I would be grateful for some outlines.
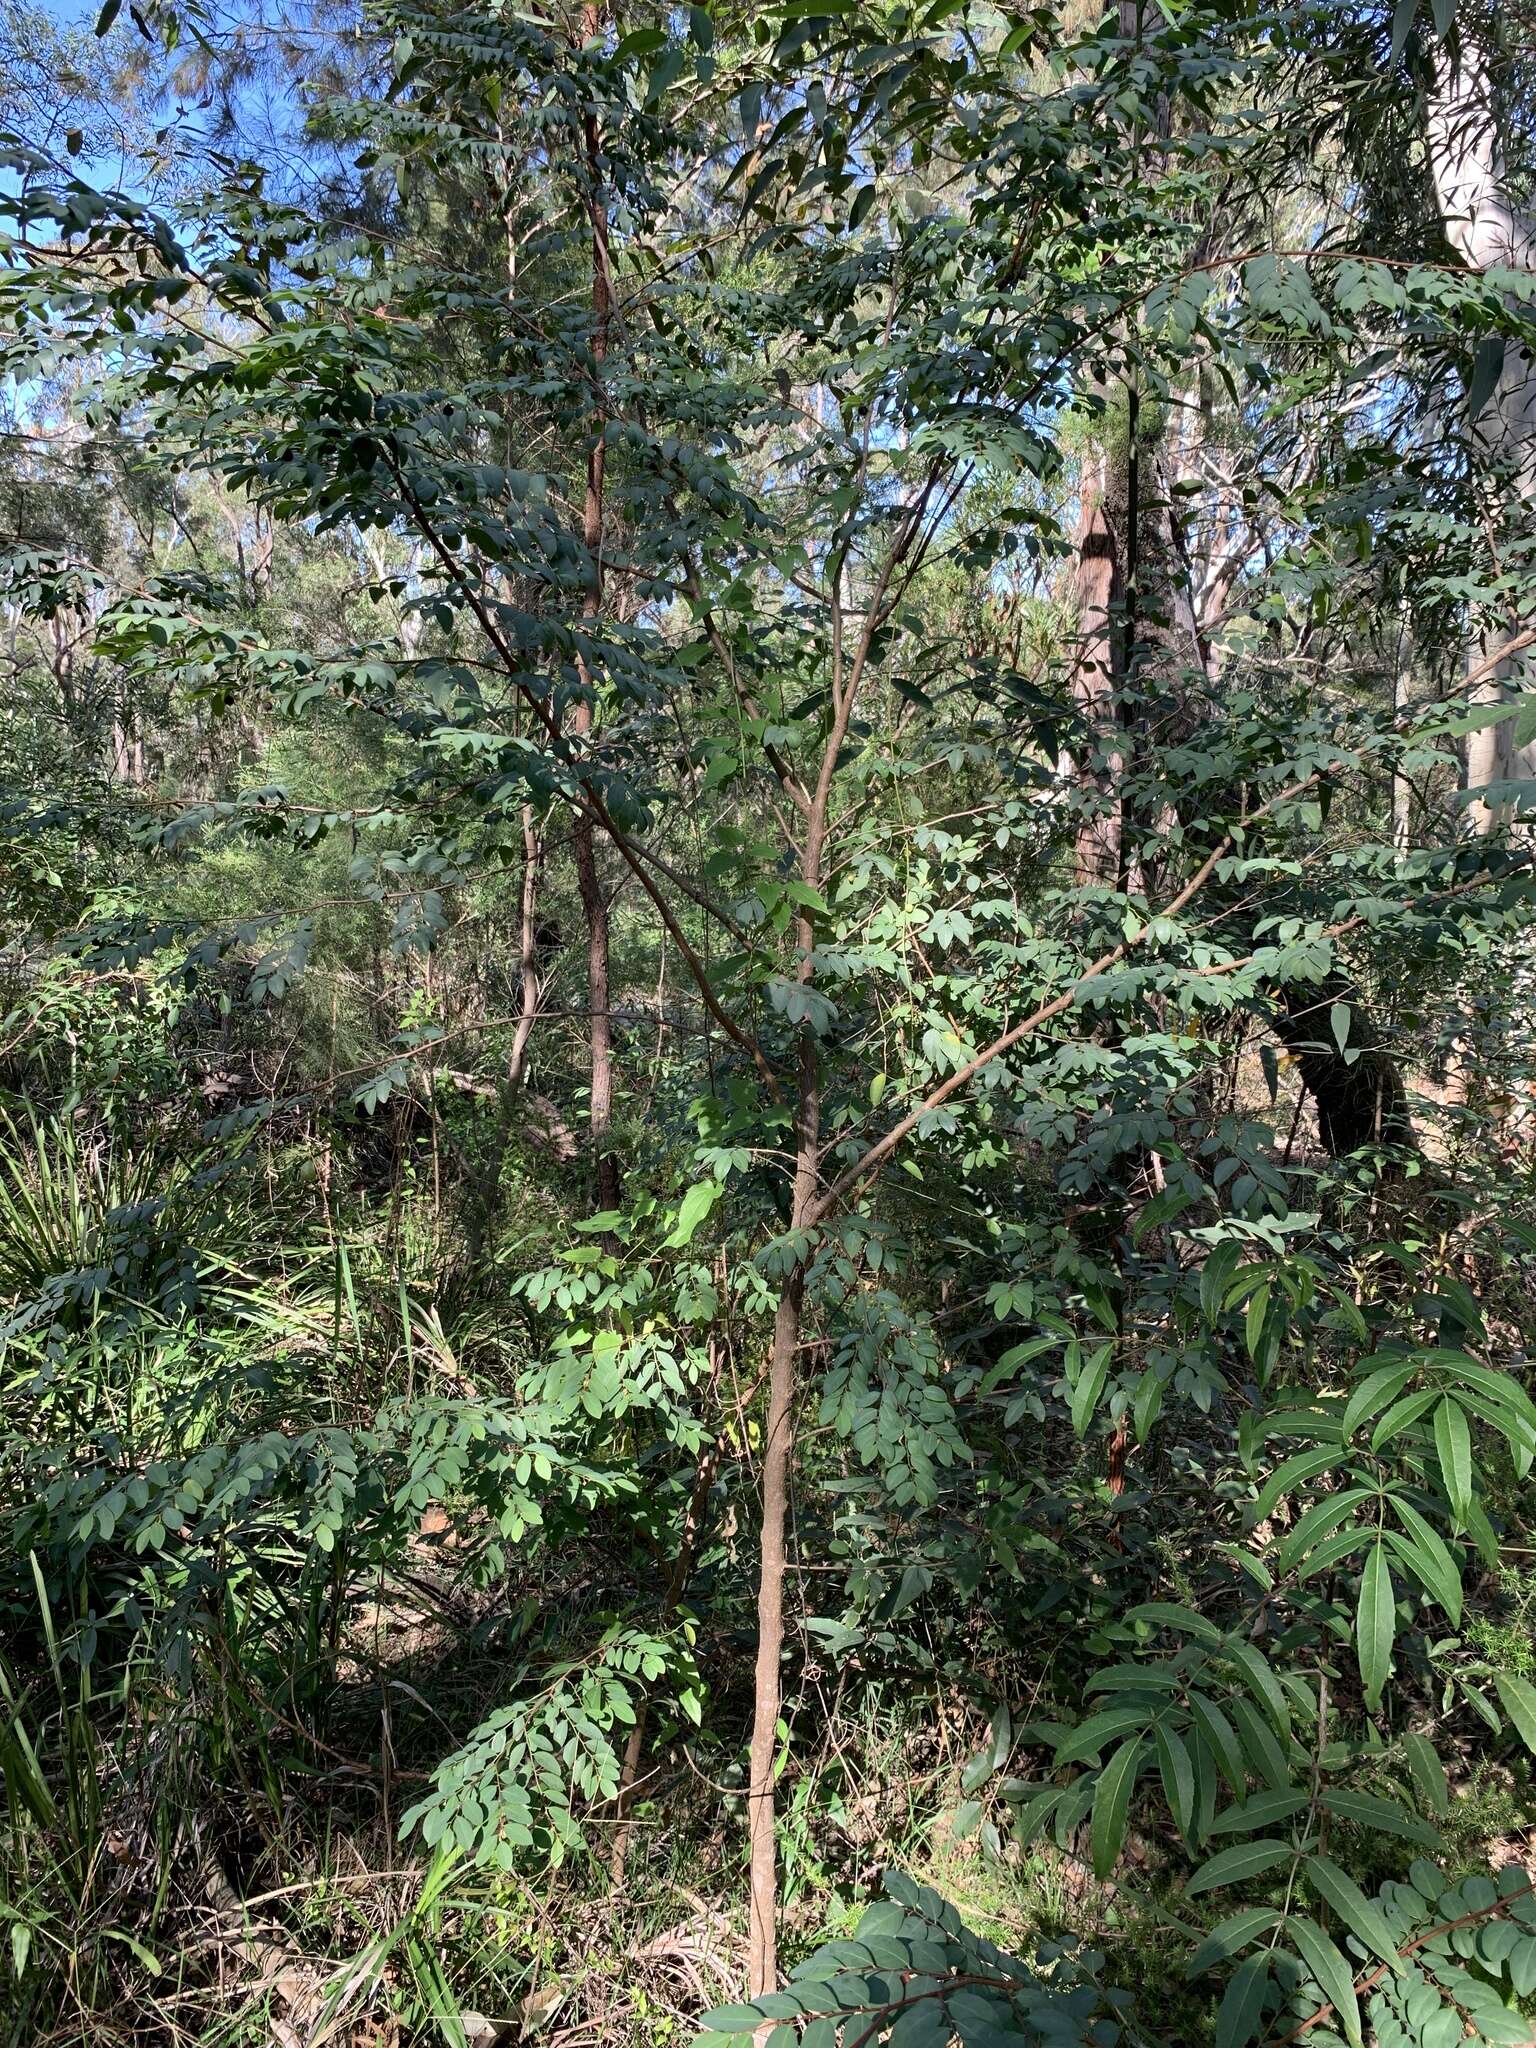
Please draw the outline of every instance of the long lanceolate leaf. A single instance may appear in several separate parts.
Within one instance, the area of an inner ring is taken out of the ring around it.
[[[1389,1675],[1395,1630],[1395,1603],[1386,1543],[1380,1539],[1370,1548],[1361,1578],[1356,1621],[1356,1647],[1362,1686],[1368,1708],[1378,1707]]]
[[[1310,1968],[1353,2048],[1361,2048],[1362,2033],[1358,1999],[1354,1987],[1354,1973],[1349,1963],[1334,1943],[1317,1923],[1307,1915],[1291,1915],[1286,1922],[1286,1931]]]
[[[1317,1897],[1337,1913],[1342,1924],[1368,1949],[1394,1969],[1400,1967],[1397,1938],[1378,1904],[1366,1896],[1352,1878],[1327,1856],[1312,1854],[1305,1859],[1302,1869],[1306,1881]]]
[[[1434,1410],[1434,1436],[1442,1483],[1458,1530],[1465,1526],[1471,1512],[1473,1496],[1473,1464],[1471,1438],[1464,1408],[1453,1397],[1445,1396]]]
[[[1091,1834],[1094,1874],[1103,1880],[1110,1875],[1120,1855],[1126,1835],[1129,1805],[1144,1747],[1139,1737],[1124,1742],[1101,1773],[1094,1795]]]

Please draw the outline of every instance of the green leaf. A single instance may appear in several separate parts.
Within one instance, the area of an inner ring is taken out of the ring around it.
[[[1405,1396],[1393,1404],[1376,1423],[1371,1435],[1371,1449],[1378,1452],[1389,1442],[1419,1421],[1440,1397],[1438,1389],[1430,1387]]]
[[[1208,1255],[1200,1272],[1199,1295],[1201,1309],[1207,1323],[1214,1326],[1224,1307],[1226,1289],[1241,1259],[1241,1247],[1232,1241],[1215,1245]]]
[[[1443,1817],[1450,1811],[1450,1796],[1445,1771],[1436,1751],[1426,1737],[1418,1733],[1408,1733],[1402,1737],[1402,1744],[1411,1774],[1425,1802],[1433,1813]]]
[[[1251,1941],[1276,1926],[1283,1916],[1274,1908],[1242,1908],[1219,1922],[1188,1958],[1184,1966],[1186,1977],[1193,1978],[1214,1964],[1228,1960]]]
[[[1341,1433],[1346,1443],[1364,1418],[1376,1414],[1399,1394],[1419,1369],[1415,1363],[1410,1363],[1379,1368],[1368,1374],[1349,1397],[1341,1422]]]
[[[957,1807],[951,1820],[950,1831],[953,1838],[959,1840],[966,1838],[975,1832],[981,1821],[984,1809],[980,1801],[968,1798]]]
[[[1202,1865],[1187,1881],[1184,1890],[1188,1896],[1252,1878],[1291,1860],[1295,1853],[1290,1844],[1274,1839],[1262,1839],[1255,1842],[1240,1844],[1221,1852]]]
[[[1255,1524],[1266,1519],[1280,1499],[1287,1493],[1307,1480],[1331,1471],[1344,1462],[1345,1454],[1341,1448],[1324,1447],[1293,1455],[1275,1468],[1247,1512]]]
[[[1109,1877],[1120,1855],[1127,1827],[1129,1803],[1143,1749],[1141,1737],[1125,1741],[1099,1776],[1094,1793],[1091,1824],[1092,1863],[1095,1875],[1102,1881]]]
[[[1462,1581],[1459,1563],[1443,1540],[1411,1503],[1400,1494],[1390,1496],[1393,1511],[1407,1532],[1411,1549],[1420,1560],[1419,1575],[1455,1625],[1460,1622],[1462,1611]]]
[[[1128,1609],[1124,1616],[1126,1622],[1132,1624],[1144,1623],[1161,1626],[1187,1633],[1206,1643],[1217,1643],[1223,1640],[1222,1631],[1206,1617],[1187,1607],[1169,1602],[1146,1602]]]
[[[1349,1293],[1342,1288],[1334,1287],[1329,1290],[1334,1303],[1333,1308],[1323,1320],[1330,1326],[1336,1325],[1345,1329],[1363,1346],[1369,1343],[1370,1330],[1358,1305]]]
[[[1098,1754],[1111,1742],[1131,1733],[1142,1734],[1153,1709],[1148,1704],[1140,1707],[1121,1707],[1105,1709],[1091,1716],[1072,1731],[1057,1747],[1054,1760],[1059,1764],[1083,1761]]]
[[[1536,1936],[1529,1936],[1511,1953],[1508,1964],[1511,1985],[1517,1996],[1523,1998],[1530,1996],[1536,1989]]]
[[[685,1193],[673,1229],[665,1241],[665,1248],[678,1249],[688,1245],[723,1193],[722,1185],[713,1179],[694,1183]]]
[[[110,1927],[103,1930],[106,1938],[118,1941],[128,1948],[142,1968],[151,1976],[159,1976],[162,1972],[162,1965],[149,1949],[134,1935],[123,1929]]]
[[[1374,1532],[1358,1524],[1351,1524],[1326,1538],[1309,1551],[1298,1576],[1299,1583],[1304,1583],[1317,1574],[1331,1570],[1344,1558],[1371,1541]]]
[[[1480,340],[1476,347],[1467,395],[1467,413],[1470,421],[1476,422],[1498,386],[1504,367],[1506,345],[1503,336],[1489,336]]]
[[[1307,1809],[1310,1804],[1309,1794],[1299,1791],[1274,1788],[1263,1791],[1226,1809],[1212,1824],[1211,1833],[1218,1834],[1252,1831],[1280,1823]]]
[[[1264,1714],[1247,1698],[1234,1698],[1229,1703],[1229,1710],[1238,1730],[1243,1754],[1255,1772],[1272,1790],[1290,1790],[1291,1776],[1285,1751]]]
[[[1369,1831],[1394,1835],[1427,1849],[1437,1851],[1443,1846],[1438,1833],[1391,1801],[1345,1788],[1330,1788],[1322,1794],[1322,1805],[1337,1817]]]
[[[1396,1939],[1380,1908],[1370,1900],[1341,1868],[1325,1856],[1314,1854],[1304,1859],[1303,1872],[1313,1891],[1337,1913],[1340,1919],[1353,1935],[1395,1970],[1401,1967]]]
[[[1434,1418],[1434,1436],[1446,1497],[1452,1509],[1455,1527],[1459,1530],[1466,1523],[1472,1501],[1472,1462],[1470,1434],[1465,1412],[1454,1399],[1445,1396],[1436,1408]]]
[[[1284,1693],[1266,1659],[1252,1643],[1228,1643],[1226,1654],[1241,1672],[1250,1690],[1269,1716],[1277,1732],[1282,1738],[1288,1736],[1290,1729],[1290,1712]]]
[[[1287,1932],[1295,1942],[1301,1956],[1318,1982],[1326,2002],[1332,2005],[1353,2048],[1361,2048],[1362,2034],[1358,2003],[1351,1968],[1342,1953],[1317,1922],[1305,1915],[1293,1915],[1287,1922]]]
[[[1195,1809],[1195,1776],[1188,1750],[1179,1734],[1159,1722],[1152,1730],[1160,1777],[1170,1812],[1181,1835],[1187,1842],[1191,1839]]]
[[[967,1793],[975,1791],[993,1775],[997,1767],[993,1761],[990,1747],[974,1755],[965,1766],[961,1778],[961,1790]]]
[[[95,25],[95,34],[98,38],[106,36],[113,26],[121,10],[122,0],[106,0],[101,9]]]
[[[1391,1655],[1396,1625],[1394,1590],[1387,1562],[1385,1542],[1377,1541],[1370,1550],[1361,1579],[1356,1618],[1356,1651],[1366,1703],[1371,1710],[1378,1708],[1391,1667]]]
[[[1250,1956],[1240,1965],[1227,1986],[1217,2013],[1214,2048],[1245,2048],[1262,2026],[1266,1990],[1269,1982],[1269,1965],[1267,1955]]]
[[[1197,1201],[1201,1200],[1204,1191],[1186,1186],[1168,1186],[1141,1207],[1133,1222],[1131,1233],[1133,1243],[1138,1243],[1148,1231],[1172,1220]]]
[[[1195,1723],[1210,1745],[1224,1776],[1234,1792],[1241,1796],[1246,1788],[1247,1776],[1241,1746],[1229,1720],[1217,1705],[1203,1694],[1191,1691],[1188,1696],[1188,1703]]]
[[[1392,18],[1392,32],[1390,62],[1394,67],[1399,63],[1404,53],[1417,11],[1417,0],[1396,0]]]
[[[1356,1507],[1376,1498],[1376,1488],[1356,1486],[1318,1500],[1300,1517],[1277,1551],[1276,1564],[1281,1575],[1291,1570],[1331,1531],[1350,1516]]]
[[[1106,1666],[1095,1672],[1085,1683],[1085,1693],[1122,1692],[1161,1694],[1175,1692],[1181,1689],[1182,1681],[1173,1668],[1154,1664],[1129,1663]]]
[[[1150,1366],[1140,1376],[1132,1402],[1132,1413],[1139,1445],[1146,1443],[1164,1400],[1167,1382]]]
[[[1506,1713],[1527,1748],[1536,1755],[1536,1688],[1527,1681],[1512,1674],[1494,1674],[1494,1685]]]
[[[1014,1835],[1021,1849],[1029,1846],[1044,1828],[1059,1804],[1065,1788],[1052,1786],[1041,1789],[1022,1806],[1010,1800],[1015,1805],[1014,1820]]]
[[[1251,1359],[1257,1359],[1261,1340],[1268,1314],[1270,1291],[1267,1278],[1256,1287],[1247,1304],[1244,1323],[1245,1346]]]
[[[1011,1714],[1006,1704],[1001,1704],[993,1713],[989,1726],[989,1752],[994,1768],[1000,1769],[1007,1760],[1013,1745],[1013,1727]]]
[[[1427,1362],[1444,1372],[1453,1373],[1460,1388],[1476,1390],[1500,1405],[1509,1408],[1529,1426],[1536,1429],[1536,1405],[1518,1380],[1509,1372],[1483,1365],[1463,1351],[1436,1347],[1424,1355]]]
[[[1098,1347],[1081,1370],[1071,1391],[1070,1410],[1073,1427],[1078,1439],[1083,1438],[1097,1406],[1107,1378],[1113,1349],[1112,1345],[1105,1344]]]

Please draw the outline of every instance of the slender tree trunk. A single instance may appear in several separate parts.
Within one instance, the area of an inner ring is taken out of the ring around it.
[[[1412,844],[1412,787],[1407,777],[1399,770],[1394,770],[1391,785],[1392,840],[1395,853],[1400,863],[1405,860]],[[1410,652],[1405,646],[1401,651],[1394,671],[1393,692],[1393,708],[1395,717],[1402,719],[1410,702],[1408,684]]]
[[[749,1992],[754,1998],[777,1988],[777,1874],[774,1770],[780,1713],[786,1537],[794,1427],[797,1356],[802,1322],[805,1270],[798,1262],[787,1280],[775,1316],[770,1357],[767,1414],[761,1466],[762,1495],[754,1700],[749,1776]],[[818,1174],[819,1089],[815,1046],[807,1031],[802,1038],[793,1228],[807,1228],[815,1210]]]
[[[598,866],[594,819],[585,807],[575,812],[573,849],[587,935],[590,1030],[590,1140],[597,1201],[600,1210],[616,1209],[622,1196],[618,1160],[612,1148],[613,1042],[610,989],[610,930],[608,904]],[[589,110],[584,121],[591,241],[592,353],[598,415],[587,458],[583,529],[591,576],[582,616],[598,618],[604,602],[603,546],[606,406],[603,380],[612,316],[606,200],[601,181],[601,140],[597,115]],[[569,730],[578,740],[590,735],[593,726],[592,679],[584,662],[578,664],[584,694],[571,713]],[[588,42],[601,35],[606,21],[602,0],[588,0],[581,13],[582,33]]]
[[[531,806],[523,805],[521,816],[524,845],[524,859],[520,895],[519,1013],[508,1064],[508,1084],[514,1091],[522,1085],[529,1042],[537,1011],[539,992],[536,958],[537,946],[537,891],[543,853]]]
[[[1077,884],[1115,886],[1120,872],[1123,836],[1120,789],[1124,763],[1118,737],[1114,610],[1123,596],[1123,569],[1107,483],[1108,456],[1101,453],[1083,467],[1075,578],[1079,615],[1077,654],[1072,681],[1073,703],[1083,722],[1085,754],[1077,769],[1078,786],[1090,806],[1076,834],[1075,877]]]
[[[1427,153],[1446,237],[1473,270],[1536,269],[1536,232],[1511,195],[1493,81],[1485,55],[1470,32],[1463,32],[1454,64],[1449,53],[1442,54],[1426,114]],[[1525,350],[1506,343],[1492,390],[1472,426],[1502,486],[1527,514],[1536,503],[1536,365]],[[1536,758],[1531,749],[1515,750],[1511,723],[1500,719],[1471,734],[1467,743],[1467,789],[1474,794],[1532,771]],[[1483,834],[1507,822],[1508,805],[1485,797],[1470,806],[1473,829]],[[1510,668],[1501,666],[1473,693],[1477,702],[1494,704],[1506,698]],[[1469,657],[1497,652],[1513,628],[1498,632]]]
[[[792,1463],[797,1365],[809,1248],[804,1244],[788,1276],[775,1315],[770,1352],[767,1412],[762,1461],[757,1644],[749,1775],[749,1991],[754,1998],[777,1988],[777,1874],[774,1775],[780,1713],[786,1530]],[[835,582],[832,678],[833,719],[805,824],[800,879],[815,896],[820,894],[829,802],[838,756],[846,738],[878,604],[878,594],[865,620],[858,652],[846,677],[843,672],[840,599]],[[809,1234],[820,1215],[820,1068],[815,1036],[807,1022],[800,1031],[791,1231]],[[802,912],[796,927],[800,958],[797,980],[806,989],[813,982],[815,933],[809,912]]]

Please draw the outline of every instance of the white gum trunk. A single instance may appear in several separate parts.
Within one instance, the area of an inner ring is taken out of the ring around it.
[[[1443,52],[1427,110],[1426,148],[1446,238],[1472,269],[1536,271],[1536,237],[1531,220],[1513,203],[1490,76],[1482,52],[1464,40],[1455,61]],[[1488,461],[1526,512],[1536,510],[1536,363],[1527,351],[1508,345],[1496,384],[1473,424]],[[1514,749],[1511,721],[1500,721],[1468,736],[1468,791],[1536,774],[1536,748]],[[1502,822],[1506,807],[1485,801],[1472,804],[1472,823],[1482,833]],[[1508,669],[1500,669],[1476,692],[1481,701],[1497,702],[1507,694]],[[1494,650],[1505,635],[1469,651],[1469,666]]]

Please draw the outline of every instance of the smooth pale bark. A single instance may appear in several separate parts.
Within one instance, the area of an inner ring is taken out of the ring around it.
[[[531,806],[523,805],[521,816],[524,845],[524,861],[520,893],[519,1013],[508,1063],[508,1083],[513,1090],[521,1086],[524,1078],[528,1046],[537,1013],[540,992],[537,968],[537,891],[543,851]]]
[[[1405,859],[1411,847],[1413,790],[1409,780],[1399,769],[1392,774],[1391,790],[1392,839],[1394,850],[1400,863]],[[1409,708],[1408,683],[1409,664],[1408,651],[1405,647],[1400,653],[1394,672],[1393,683],[1393,708],[1395,718],[1401,721]]]
[[[1455,61],[1443,53],[1426,112],[1426,149],[1446,238],[1474,271],[1536,269],[1536,241],[1531,222],[1515,204],[1510,191],[1495,94],[1485,56],[1468,37],[1463,37]],[[1473,426],[1489,462],[1514,498],[1527,508],[1536,507],[1536,364],[1527,351],[1507,344],[1498,377]],[[1467,787],[1472,792],[1536,773],[1536,748],[1514,748],[1512,722],[1498,720],[1467,737]],[[1484,800],[1471,804],[1473,828],[1485,833],[1507,820],[1507,806]],[[1500,666],[1477,691],[1478,702],[1498,703],[1508,695],[1509,668]],[[1480,653],[1496,652],[1504,634],[1471,651],[1469,666]]]

